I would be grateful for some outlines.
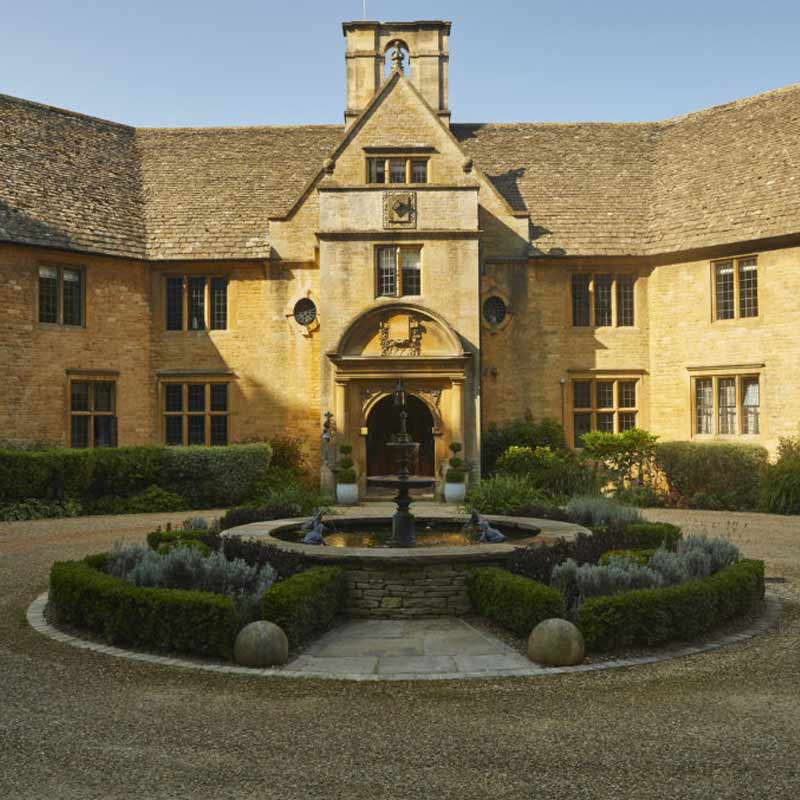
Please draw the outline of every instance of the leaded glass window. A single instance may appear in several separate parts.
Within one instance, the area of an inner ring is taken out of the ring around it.
[[[204,277],[197,278],[193,277],[188,279],[188,325],[190,330],[204,330],[206,326],[205,323],[205,293],[206,281]]]
[[[617,325],[621,327],[630,327],[635,325],[635,304],[634,300],[635,296],[635,282],[633,278],[617,278]]]
[[[167,445],[227,446],[229,435],[229,384],[225,382],[194,382],[192,383],[165,383],[164,388],[164,440]]]
[[[166,330],[183,330],[183,292],[184,282],[183,278],[167,278],[166,285]]]
[[[755,258],[748,258],[738,261],[739,289],[739,313],[740,317],[754,317],[758,316],[758,282],[757,263]]]
[[[57,269],[47,267],[39,268],[39,321],[46,323],[58,323],[58,296],[59,274]]]
[[[716,264],[715,269],[716,283],[715,287],[716,307],[716,320],[730,319],[734,318],[735,312],[735,307],[734,300],[735,296],[734,281],[734,269],[732,260]]]
[[[70,446],[74,448],[103,447],[115,447],[117,443],[117,423],[115,403],[116,384],[112,381],[90,381],[82,380],[70,382]]]
[[[594,281],[595,321],[595,326],[602,327],[612,326],[612,277],[609,275],[596,275]]]
[[[584,434],[591,432],[592,428],[592,413],[574,413],[573,418],[574,444],[576,448],[582,447],[582,442],[581,440]]]
[[[695,382],[695,406],[696,432],[699,434],[709,434],[713,433],[713,381],[710,379],[697,379]]]
[[[760,387],[758,378],[742,378],[742,434],[760,434]]]
[[[596,383],[597,403],[597,408],[614,408],[614,385],[613,381],[599,381]]]
[[[38,269],[39,290],[38,295],[38,316],[40,322],[77,326],[83,325],[84,288],[83,290],[84,274],[81,269],[75,269],[45,266]]]
[[[227,328],[227,292],[228,282],[227,278],[212,278],[210,284],[210,328],[213,330],[223,330]]]
[[[391,296],[420,295],[422,290],[421,279],[421,248],[417,246],[382,246],[377,249],[377,264],[376,287],[378,296]]]
[[[380,247],[378,250],[378,296],[397,296],[397,273],[396,248],[392,247]]]
[[[590,326],[591,322],[590,309],[590,276],[585,275],[576,274],[572,276],[572,325],[578,327]]]
[[[420,249],[404,247],[400,249],[400,255],[402,270],[402,295],[419,295],[421,292]]]

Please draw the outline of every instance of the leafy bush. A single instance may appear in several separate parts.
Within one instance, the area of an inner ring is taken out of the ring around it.
[[[226,658],[231,658],[233,645],[241,623],[232,598],[205,592],[140,588],[122,579],[106,574],[98,569],[106,560],[105,554],[82,561],[56,562],[51,569],[48,605],[56,621],[95,632],[112,643]]]
[[[221,546],[221,539],[216,532],[207,528],[196,528],[188,527],[185,522],[183,529],[174,530],[170,529],[164,530],[160,528],[147,534],[146,540],[149,547],[154,550],[158,550],[163,544],[171,545],[179,542],[200,541],[212,550],[218,550]]]
[[[190,507],[186,499],[177,493],[166,490],[156,486],[152,486],[142,492],[130,498],[118,497],[102,497],[93,502],[90,509],[93,514],[131,514],[165,512],[170,512],[184,510]]]
[[[740,510],[752,510],[758,507],[761,484],[767,465],[767,451],[763,447],[746,444],[722,443],[669,442],[656,445],[656,462],[669,487],[670,499],[673,504],[693,508]]]
[[[310,566],[310,562],[302,554],[279,548],[262,542],[251,540],[244,540],[239,536],[234,535],[222,537],[221,547],[226,557],[230,560],[240,559],[251,566],[260,568],[269,563],[275,570],[280,579],[285,579],[305,570]]]
[[[500,426],[492,424],[483,435],[481,444],[482,474],[488,477],[494,474],[497,460],[510,446],[522,446],[534,449],[538,447],[547,447],[554,451],[566,451],[566,442],[563,428],[556,420],[544,419],[535,423],[531,417],[513,419]]]
[[[629,523],[625,529],[626,536],[631,540],[637,541],[640,548],[650,548],[654,549],[663,547],[669,550],[674,550],[682,536],[681,528],[668,523],[644,522]]]
[[[261,597],[274,582],[276,574],[268,563],[259,568],[250,566],[241,560],[228,560],[223,553],[215,552],[205,557],[195,546],[177,546],[162,555],[147,547],[136,545],[124,547],[115,545],[108,557],[106,571],[112,576],[121,578],[141,587],[145,587],[192,590],[224,595],[233,599],[243,620],[253,618]]]
[[[635,428],[619,433],[595,431],[584,434],[582,438],[583,454],[597,463],[602,469],[605,477],[613,483],[616,493],[620,493],[633,484],[650,484],[652,480],[653,466],[657,437],[643,430]]]
[[[233,445],[225,447],[165,447],[159,483],[187,498],[190,505],[195,508],[225,507],[238,505],[249,500],[259,483],[267,478],[272,451],[270,444]]]
[[[495,567],[484,567],[472,570],[468,580],[468,592],[471,603],[476,612],[497,622],[520,637],[527,637],[535,626],[540,622],[550,618],[565,616],[564,602],[560,594],[550,587],[532,580],[515,575],[503,569]]]
[[[724,622],[753,610],[764,597],[764,565],[762,561],[743,560],[703,580],[688,581],[672,587],[636,591],[590,599],[581,605],[578,615],[578,623],[589,651],[602,651],[634,645],[656,645],[667,641],[691,639]]]
[[[184,499],[179,507],[212,507],[235,505],[246,501],[269,473],[271,447],[267,444],[221,447],[155,447],[27,450],[0,450],[0,503],[13,503],[31,499],[46,500],[77,500],[89,509],[96,505],[105,513],[124,513],[122,500],[142,501],[139,505],[125,506],[139,511],[166,510],[166,495],[154,496],[155,486],[172,494],[173,506],[177,495]]]
[[[10,449],[0,451],[0,502],[13,503],[32,499],[45,500],[84,500],[91,482],[93,465],[93,451],[61,448],[48,450],[22,450]]]
[[[688,556],[693,553],[698,552],[702,553],[708,558],[710,566],[710,574],[740,561],[741,555],[739,549],[728,541],[722,538],[710,539],[704,536],[694,535],[677,542],[677,555],[682,556]]]
[[[84,512],[79,502],[74,500],[52,500],[52,501],[32,499],[0,505],[0,521],[19,521],[41,519],[71,517],[79,516]]]
[[[486,514],[511,514],[513,510],[528,506],[543,506],[554,505],[553,501],[534,486],[526,477],[499,474],[470,485],[466,498],[466,505]]]
[[[464,466],[462,460],[458,455],[462,449],[462,444],[459,442],[453,442],[448,446],[452,454],[448,462],[448,467],[445,477],[446,482],[452,484],[460,484],[465,483],[467,471]]]
[[[629,549],[625,550],[610,550],[603,553],[598,562],[601,566],[609,564],[612,558],[630,560],[642,566],[647,566],[653,556],[657,551],[654,549]]]
[[[602,496],[575,496],[569,500],[566,506],[566,512],[574,522],[591,528],[600,526],[618,529],[623,529],[630,524],[641,521],[641,516],[638,510],[621,504],[609,498]]]
[[[800,514],[800,456],[780,457],[777,463],[767,468],[761,491],[760,502],[761,509],[769,513],[786,514]],[[784,452],[789,452],[784,446]]]
[[[780,437],[777,457],[778,462],[789,461],[800,461],[800,434],[792,437]]]
[[[557,497],[594,491],[596,486],[591,470],[571,451],[565,450],[557,451],[547,447],[510,446],[497,460],[495,469],[498,474],[516,475],[527,478],[538,489],[546,494]]]
[[[261,604],[262,617],[280,626],[286,634],[291,647],[295,648],[316,633],[327,628],[344,605],[346,598],[346,577],[343,569],[336,567],[314,567],[275,584],[264,594]]]
[[[303,475],[307,467],[306,457],[304,449],[304,440],[298,437],[279,436],[269,440],[273,452],[271,463],[271,468],[276,469],[288,470],[296,476]]]

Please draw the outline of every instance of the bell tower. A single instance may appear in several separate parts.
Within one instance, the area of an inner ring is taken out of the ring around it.
[[[346,41],[347,106],[345,112],[345,123],[348,128],[370,101],[383,83],[386,53],[398,45],[407,51],[409,58],[409,79],[433,110],[448,124],[450,120],[448,97],[448,48],[451,23],[445,21],[390,22],[359,21],[343,23],[343,31]]]

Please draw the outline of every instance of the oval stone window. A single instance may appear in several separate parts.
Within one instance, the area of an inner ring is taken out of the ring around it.
[[[485,320],[491,325],[499,325],[506,318],[507,312],[507,307],[505,302],[498,296],[491,296],[483,303],[483,315]]]
[[[293,314],[298,324],[306,326],[310,326],[315,322],[317,315],[317,309],[315,304],[310,298],[302,298],[295,304]]]

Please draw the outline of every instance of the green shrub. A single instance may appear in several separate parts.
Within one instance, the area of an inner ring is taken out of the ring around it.
[[[719,624],[753,610],[764,597],[764,566],[762,561],[743,560],[703,580],[690,581],[671,587],[636,591],[588,600],[581,605],[578,614],[578,623],[589,651],[604,651],[628,646],[655,645],[668,641],[692,639]]]
[[[669,442],[656,445],[656,462],[668,485],[672,504],[694,508],[738,510],[754,510],[758,505],[762,479],[766,469],[768,456],[765,448],[748,444],[722,443]]]
[[[186,498],[192,507],[203,508],[236,506],[250,499],[260,482],[267,479],[272,451],[269,443],[221,447],[171,447],[165,449],[162,466],[160,483]]]
[[[669,550],[674,550],[682,535],[681,528],[668,523],[648,522],[634,522],[626,526],[625,531],[630,541],[637,541],[637,548],[647,548],[656,549],[662,546]]]
[[[92,479],[94,450],[56,448],[48,450],[17,450],[9,449],[0,451],[0,502],[13,503],[31,499],[46,500],[83,500],[86,496]]]
[[[92,499],[109,498],[129,498],[139,494],[151,487],[159,485],[165,447],[152,445],[139,447],[97,448],[94,452],[94,469],[88,494]]]
[[[534,449],[538,447],[547,447],[554,451],[566,451],[566,442],[563,427],[553,419],[544,419],[535,423],[531,417],[514,419],[500,426],[493,424],[483,434],[481,443],[482,471],[484,476],[489,477],[494,474],[497,460],[510,446],[525,446]]]
[[[642,566],[647,566],[656,551],[655,549],[629,549],[625,550],[610,550],[603,553],[598,563],[602,565],[607,565],[612,558],[630,560]]]
[[[204,557],[209,557],[212,553],[212,549],[202,541],[198,539],[192,539],[182,538],[172,542],[164,542],[156,549],[157,555],[162,556],[167,555],[177,548],[188,548],[197,550],[200,555]]]
[[[616,529],[625,529],[631,524],[641,521],[641,515],[637,509],[628,506],[624,506],[611,498],[589,495],[591,496],[576,496],[571,498],[566,505],[566,511],[572,521],[591,528],[598,527],[604,527]]]
[[[567,497],[574,494],[584,494],[593,492],[597,488],[592,471],[574,452],[566,450],[554,450],[549,447],[510,446],[497,460],[495,470],[497,474],[515,475],[527,478],[541,492],[556,497]]]
[[[346,579],[344,570],[337,567],[313,567],[275,584],[264,594],[261,604],[262,616],[282,628],[287,636],[291,647],[295,648],[315,634],[327,628],[344,605],[346,594]]]
[[[776,464],[768,466],[761,491],[760,506],[763,511],[780,514],[800,514],[800,456],[781,457]]]
[[[490,478],[483,479],[479,482],[470,485],[466,498],[466,505],[476,509],[483,514],[510,514],[513,510],[528,506],[551,506],[556,505],[552,499],[536,488],[530,480],[522,476],[498,474]]]
[[[204,541],[209,535],[208,529],[201,529],[189,530],[185,529],[173,530],[163,530],[160,528],[147,534],[146,540],[149,547],[154,550],[158,550],[163,544],[172,544],[183,541]]]
[[[452,484],[463,484],[466,480],[466,474],[463,470],[456,468],[449,468],[446,473],[446,482]]]
[[[780,437],[777,454],[778,462],[787,461],[800,461],[800,433],[799,435],[788,437]]]
[[[595,462],[601,469],[605,478],[612,483],[617,495],[633,484],[651,484],[657,437],[641,429],[634,428],[620,433],[614,433],[595,431],[584,434],[581,440],[584,455]]]
[[[336,477],[337,483],[342,484],[354,484],[356,481],[356,475],[355,471],[352,467],[346,468],[341,467],[337,470]]]
[[[550,618],[565,616],[564,602],[559,592],[550,587],[532,580],[515,575],[504,569],[493,567],[483,567],[472,570],[468,579],[468,592],[471,603],[476,612],[493,620],[520,637],[527,637],[535,626],[540,622]]]
[[[190,508],[187,500],[180,495],[156,486],[152,486],[142,492],[132,497],[102,497],[93,502],[90,508],[92,514],[132,514],[181,511]]]
[[[82,561],[56,562],[51,569],[48,606],[57,622],[94,632],[114,644],[227,658],[231,657],[235,638],[241,625],[233,600],[227,597],[203,592],[163,589],[141,588],[100,571],[97,566],[106,561],[105,554]]]
[[[74,500],[45,500],[32,499],[0,505],[0,520],[5,522],[68,517],[75,517],[81,515],[83,511],[81,504]]]

